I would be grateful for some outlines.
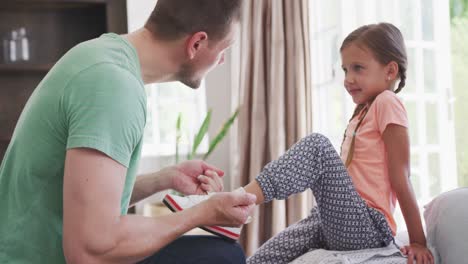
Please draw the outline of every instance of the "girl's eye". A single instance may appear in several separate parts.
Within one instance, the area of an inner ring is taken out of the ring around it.
[[[354,65],[353,68],[355,71],[359,71],[363,69],[363,67],[359,65]]]

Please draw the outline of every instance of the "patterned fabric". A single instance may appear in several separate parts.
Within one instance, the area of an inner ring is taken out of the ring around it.
[[[392,232],[383,214],[376,210],[367,206],[365,202],[356,191],[350,178],[339,156],[328,139],[321,134],[313,134],[302,139],[277,160],[273,161],[266,165],[256,180],[257,180],[265,196],[265,203],[274,199],[284,199],[293,194],[301,192],[309,188],[313,191],[317,204],[308,217],[289,227],[268,241],[251,257],[246,261],[250,264],[265,263],[281,264],[290,262],[313,248],[320,248],[332,250],[356,250],[381,247],[389,245],[393,240]]]

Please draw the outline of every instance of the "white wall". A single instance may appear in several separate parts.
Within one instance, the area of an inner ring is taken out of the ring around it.
[[[129,32],[133,31],[143,26],[149,16],[154,8],[155,4],[156,4],[157,0],[127,0],[127,8],[128,28]]]

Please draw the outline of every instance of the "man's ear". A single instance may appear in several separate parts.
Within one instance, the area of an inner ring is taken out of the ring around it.
[[[186,50],[189,58],[191,59],[195,58],[195,57],[200,50],[207,45],[208,39],[207,33],[202,31],[193,34],[188,38],[186,46]]]

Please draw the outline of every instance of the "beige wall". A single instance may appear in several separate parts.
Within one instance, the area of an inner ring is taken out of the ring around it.
[[[235,109],[236,108],[232,106],[231,93],[230,57],[227,53],[226,62],[222,65],[219,66],[208,75],[206,79],[207,107],[213,109],[212,124],[209,131],[210,139],[215,135],[223,124],[230,116]],[[224,182],[226,190],[230,190],[229,177],[231,155],[230,146],[230,138],[232,131],[231,130],[211,155],[207,161],[219,167],[225,171],[226,175]]]

